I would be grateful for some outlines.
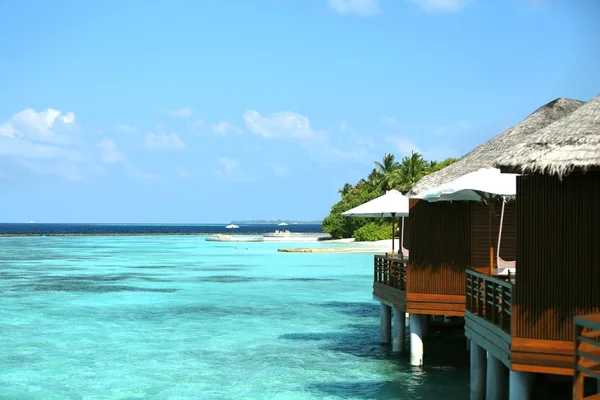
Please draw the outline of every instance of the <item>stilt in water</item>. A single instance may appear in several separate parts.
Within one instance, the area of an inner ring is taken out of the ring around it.
[[[393,314],[393,340],[392,340],[394,352],[403,352],[405,343],[405,329],[406,321],[405,312],[401,311],[398,307],[394,307]]]
[[[486,400],[486,382],[487,360],[487,352],[480,346],[471,341],[470,342],[470,400]]]
[[[423,339],[423,324],[424,320],[423,315],[417,314],[410,314],[410,366],[423,366],[423,356],[424,352]]]
[[[507,395],[509,370],[499,359],[488,353],[487,356],[487,366],[486,389],[486,400],[505,400]]]
[[[384,344],[389,344],[391,340],[391,307],[381,302],[380,311],[380,342]]]

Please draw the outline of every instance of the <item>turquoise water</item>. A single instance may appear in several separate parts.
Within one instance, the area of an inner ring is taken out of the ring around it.
[[[456,366],[450,359],[428,360],[426,369],[414,370],[407,366],[406,359],[392,355],[389,347],[378,345],[378,304],[372,300],[372,254],[277,253],[277,247],[322,247],[321,243],[213,243],[201,237],[33,237],[0,239],[0,399],[406,399],[467,399],[468,370],[464,365]]]

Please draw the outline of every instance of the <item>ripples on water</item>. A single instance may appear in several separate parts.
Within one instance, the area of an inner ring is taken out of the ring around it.
[[[389,347],[378,345],[378,304],[372,300],[372,254],[312,254],[278,253],[275,243],[248,243],[241,248],[205,242],[203,237],[35,237],[0,239],[0,374],[0,399],[224,399],[465,399],[468,395],[468,364],[461,330],[451,344],[432,340],[425,370],[412,370],[406,357],[393,356]],[[324,246],[317,242],[293,246]]]

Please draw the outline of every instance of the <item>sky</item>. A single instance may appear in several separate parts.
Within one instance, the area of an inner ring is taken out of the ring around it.
[[[416,150],[429,160],[459,157],[524,119],[537,108],[559,96],[587,101],[600,93],[600,2],[594,0],[140,0],[66,1],[0,0],[0,222],[131,222],[180,223],[225,222],[242,219],[284,219],[311,220],[324,218],[339,197],[337,189],[367,176],[376,162],[389,152],[400,158]]]

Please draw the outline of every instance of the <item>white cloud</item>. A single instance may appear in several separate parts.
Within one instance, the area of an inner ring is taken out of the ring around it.
[[[341,121],[340,125],[340,129],[342,132],[346,132],[350,130],[349,124],[345,121]]]
[[[181,178],[184,179],[188,179],[191,177],[186,168],[182,167],[179,167],[177,171],[177,175]]]
[[[228,134],[229,133],[238,133],[236,134],[242,133],[242,130],[238,127],[235,126],[228,121],[222,121],[217,124],[212,125],[212,130],[219,135],[224,136]]]
[[[319,137],[319,133],[311,129],[309,119],[304,115],[288,111],[284,111],[272,114],[269,116],[262,116],[258,111],[250,110],[242,114],[248,128],[253,133],[264,138],[285,138],[308,139],[314,139]]]
[[[198,131],[202,129],[205,125],[205,121],[200,119],[199,120],[193,121],[189,121],[188,124],[189,128],[193,130],[194,131]]]
[[[63,147],[52,145],[31,142],[21,137],[10,137],[0,135],[0,155],[22,158],[55,159],[61,159],[64,161],[83,161],[83,156],[79,150],[69,147]]]
[[[416,4],[422,8],[426,11],[431,12],[455,12],[460,10],[472,0],[410,0],[411,2]]]
[[[219,167],[216,172],[217,176],[223,179],[233,181],[250,181],[251,177],[245,173],[241,171],[240,166],[240,162],[236,159],[225,157],[220,157],[215,160]]]
[[[375,15],[381,12],[379,4],[379,0],[328,0],[329,7],[339,14],[350,14],[362,16],[370,16]]]
[[[272,162],[267,164],[270,169],[275,176],[284,177],[282,176],[287,176],[289,172],[289,168],[286,165],[275,162]]]
[[[57,176],[70,181],[76,182],[85,180],[85,175],[77,165],[70,163],[60,163],[56,164],[24,162],[20,164],[27,168],[31,173],[42,176]]]
[[[376,146],[375,142],[371,139],[367,137],[357,137],[356,140],[357,145],[361,146],[362,147],[368,147],[373,149],[377,147]]]
[[[28,108],[15,114],[6,122],[0,125],[0,136],[11,137],[11,138],[24,137],[31,141],[49,143],[61,145],[73,145],[73,140],[68,134],[72,132],[67,129],[69,125],[75,126],[75,116],[71,111],[64,114],[60,111],[55,109],[49,108],[43,111],[37,112],[33,108]],[[57,133],[62,130],[64,133]]]
[[[1,125],[0,126],[0,136],[6,136],[4,137],[15,138],[20,137],[23,135],[15,129],[10,123],[5,123]]]
[[[176,133],[162,134],[157,134],[151,133],[146,136],[145,140],[145,144],[147,148],[157,150],[178,150],[183,149],[186,147],[184,142],[180,139]]]
[[[166,110],[166,113],[172,116],[179,118],[186,118],[191,116],[192,114],[192,108],[188,106],[186,106],[182,108],[177,110]]]
[[[117,146],[115,142],[107,138],[104,138],[99,142],[94,145],[100,149],[100,156],[103,162],[108,163],[115,163],[120,162],[125,160],[123,154],[118,151]]]
[[[397,123],[397,122],[394,118],[387,116],[382,118],[382,122],[383,124],[392,125],[396,125]]]
[[[129,176],[136,179],[152,181],[160,180],[162,177],[161,175],[144,171],[143,171],[132,165],[127,165],[126,170]]]
[[[118,132],[129,134],[133,134],[137,133],[139,129],[137,127],[129,125],[130,124],[123,124],[115,126],[115,130]]]
[[[397,136],[390,136],[386,137],[386,141],[393,144],[394,148],[393,149],[397,156],[401,157],[410,155],[413,151],[421,154],[425,160],[429,161],[434,160],[441,161],[449,157],[453,157],[457,158],[460,156],[458,150],[449,147],[437,146],[439,145],[423,147],[418,145],[406,137],[395,135]]]
[[[395,153],[401,156],[410,155],[412,151],[422,153],[422,149],[410,140],[404,137],[400,136],[387,136],[386,140],[394,145],[395,149]]]

